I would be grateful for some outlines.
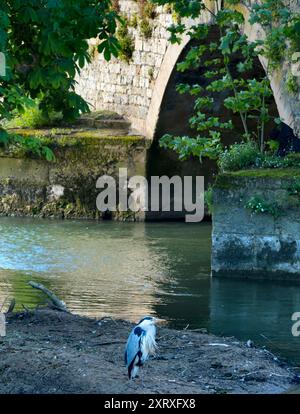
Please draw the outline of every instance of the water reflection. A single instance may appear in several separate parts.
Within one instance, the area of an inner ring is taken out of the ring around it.
[[[181,224],[162,224],[98,223],[39,221],[20,219],[1,218],[0,223],[0,302],[8,295],[16,298],[19,307],[23,304],[27,306],[35,305],[43,299],[42,295],[25,284],[31,279],[43,283],[59,295],[73,312],[96,317],[107,315],[134,320],[139,319],[140,315],[156,313],[154,305],[161,306],[173,303],[173,296],[179,298],[182,294],[185,300],[195,294],[189,291],[194,270],[197,266],[197,257],[201,251],[197,236],[199,227],[184,228]],[[203,242],[209,246],[207,240],[210,230],[209,226],[203,226]],[[202,252],[208,267],[207,254]],[[186,279],[186,284],[181,283],[181,279]]]
[[[251,339],[300,365],[300,338],[294,338],[291,334],[291,314],[300,310],[300,294],[299,285],[262,282],[214,279],[210,279],[210,234],[211,228],[209,224],[189,225],[182,223],[124,223],[104,222],[100,223],[51,221],[10,218],[0,218],[0,304],[8,297],[15,297],[19,308],[23,305],[30,307],[44,301],[44,295],[26,285],[30,279],[45,284],[67,303],[70,310],[76,313],[97,317],[106,315],[136,321],[144,314],[155,314],[167,321],[170,326],[180,328],[186,327],[195,328],[206,327],[213,333],[234,336],[242,340]]]
[[[210,294],[210,330],[218,334],[231,335],[235,335],[243,340],[251,339],[258,344],[267,346],[267,348],[288,358],[296,364],[300,364],[300,337],[293,337],[291,332],[292,324],[291,317],[293,313],[300,310],[300,292],[299,285],[270,281],[266,282],[258,281],[250,281],[218,279],[212,279]]]

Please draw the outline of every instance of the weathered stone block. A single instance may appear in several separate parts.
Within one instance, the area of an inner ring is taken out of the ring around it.
[[[244,171],[240,173],[225,174],[218,179],[213,192],[213,224],[212,247],[212,275],[221,277],[270,278],[300,280],[300,199],[299,195],[291,196],[290,189],[300,177],[300,172],[286,170],[257,170],[257,177],[254,170]],[[255,213],[244,206],[253,197],[258,197],[268,205],[273,206],[273,210]]]
[[[117,134],[112,136],[110,129],[88,129],[80,132],[63,130],[61,135],[51,137],[55,143],[55,150],[56,161],[50,163],[44,160],[21,158],[13,158],[3,154],[0,158],[0,215],[53,217],[58,218],[78,218],[99,219],[103,215],[96,209],[96,199],[99,192],[96,188],[96,182],[99,177],[106,174],[115,178],[118,184],[119,167],[127,167],[129,176],[146,174],[146,156],[148,143],[142,136],[117,135],[118,129],[113,131]],[[144,214],[137,213],[127,214],[116,212],[114,219],[129,220],[140,220],[144,218]],[[32,136],[35,132],[39,135],[40,131],[29,131]],[[118,119],[110,121],[117,123]]]

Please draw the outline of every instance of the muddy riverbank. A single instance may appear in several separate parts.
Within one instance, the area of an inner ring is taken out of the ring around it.
[[[123,360],[124,346],[132,325],[128,322],[106,318],[97,320],[42,308],[34,312],[26,312],[13,314],[7,317],[7,336],[0,339],[0,393],[58,393],[236,393],[280,393],[290,389],[295,383],[296,371],[279,360],[265,349],[250,348],[233,338],[224,338],[206,334],[200,331],[176,330],[159,327],[157,336],[159,348],[157,356],[149,361],[143,369],[143,380],[128,381]]]

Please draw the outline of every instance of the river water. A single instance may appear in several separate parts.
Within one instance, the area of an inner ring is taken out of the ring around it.
[[[196,224],[174,223],[132,223],[36,220],[15,218],[0,218],[0,306],[6,299],[14,297],[20,310],[23,305],[31,308],[44,301],[43,294],[26,285],[30,279],[44,284],[66,302],[69,309],[75,313],[95,317],[109,316],[136,321],[146,314],[152,314],[164,319],[169,326],[177,328],[207,328],[211,333],[232,336],[244,341],[251,339],[258,345],[266,347],[292,363],[300,367],[300,337],[293,337],[291,332],[292,324],[291,317],[294,312],[300,312],[300,285],[289,283],[235,280],[210,279],[210,243],[211,225],[206,223]]]

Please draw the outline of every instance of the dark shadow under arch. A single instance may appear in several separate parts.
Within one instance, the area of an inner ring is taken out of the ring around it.
[[[181,95],[176,91],[176,85],[180,83],[197,84],[204,86],[209,82],[204,76],[207,68],[202,66],[197,69],[189,70],[183,73],[177,71],[176,65],[173,70],[165,91],[161,107],[154,137],[151,147],[148,154],[147,167],[147,173],[148,179],[152,176],[159,176],[166,175],[170,177],[174,175],[178,175],[182,177],[188,175],[194,176],[201,175],[205,177],[205,183],[206,189],[209,184],[213,182],[217,169],[216,162],[209,160],[205,160],[200,164],[199,160],[192,157],[185,161],[180,161],[177,154],[173,151],[162,149],[159,145],[159,139],[166,133],[180,136],[185,135],[193,136],[197,133],[189,127],[188,120],[192,116],[195,98],[187,94]],[[218,116],[223,121],[227,121],[231,118],[234,125],[234,130],[225,131],[222,135],[222,140],[225,145],[229,145],[235,142],[240,142],[244,131],[238,114],[234,114],[225,108],[222,103],[227,94],[222,93],[218,95],[214,95],[216,103],[209,113],[213,116]],[[250,79],[254,77],[262,77],[266,75],[258,58],[256,60],[254,66],[251,72],[242,75]],[[172,213],[168,216],[167,214],[153,214],[149,213],[146,215],[148,219],[176,219],[183,218],[184,214]],[[196,45],[195,41],[190,41],[179,56],[178,63],[184,59],[191,47]],[[216,26],[212,26],[208,40],[215,41],[219,39],[219,31]],[[270,101],[270,113],[274,116],[278,116],[277,106],[273,97]],[[237,55],[231,63],[232,68],[235,68],[240,59]],[[221,56],[220,52],[215,52],[214,55],[210,54],[207,59],[212,59]],[[266,128],[267,134],[274,127],[274,123],[270,122]],[[233,75],[239,76],[237,72]],[[205,55],[203,60],[207,60]]]

